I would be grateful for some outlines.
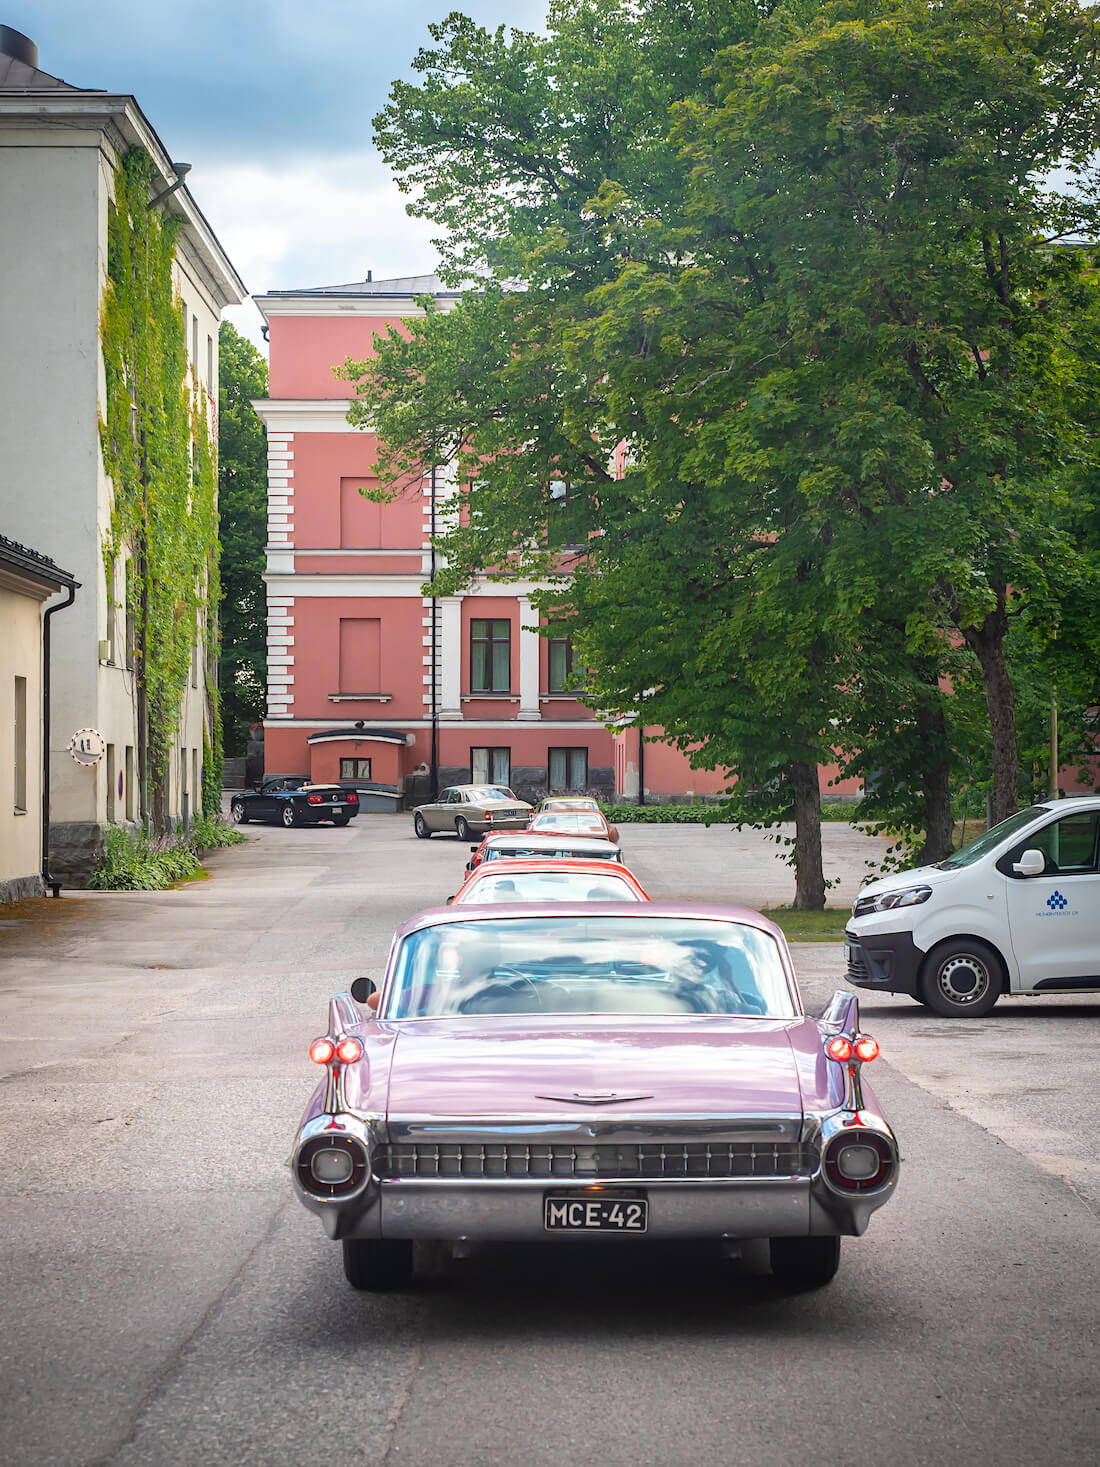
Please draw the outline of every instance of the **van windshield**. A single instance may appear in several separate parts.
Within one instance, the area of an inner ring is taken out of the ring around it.
[[[949,858],[939,863],[937,869],[948,870],[960,869],[974,863],[1025,827],[1031,824],[1039,817],[1049,812],[1049,807],[1041,804],[1016,813],[1000,823],[972,842],[962,847]]]

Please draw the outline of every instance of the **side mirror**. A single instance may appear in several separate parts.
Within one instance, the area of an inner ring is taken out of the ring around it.
[[[1019,860],[1013,863],[1012,868],[1014,872],[1023,877],[1031,877],[1043,874],[1046,869],[1046,858],[1042,852],[1032,847],[1024,851]]]
[[[255,781],[252,786],[253,791],[257,793],[261,792],[262,788],[262,781]]]
[[[453,903],[455,899],[454,895],[447,897],[445,904],[449,905]]]
[[[371,979],[365,976],[361,976],[354,979],[349,989],[353,998],[361,1006],[367,1005],[370,997],[377,992],[377,986]]]
[[[469,848],[471,853],[476,853],[480,847],[477,845],[471,845]]]

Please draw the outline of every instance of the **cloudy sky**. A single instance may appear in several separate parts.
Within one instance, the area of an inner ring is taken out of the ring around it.
[[[483,25],[541,29],[547,0],[216,0],[0,0],[0,20],[37,42],[41,69],[79,86],[133,94],[173,158],[194,165],[187,184],[251,292],[306,287],[363,279],[370,268],[376,278],[430,271],[436,263],[428,226],[405,215],[405,201],[371,144],[371,119],[384,103],[394,78],[410,75],[410,63],[420,46],[431,43],[426,26],[458,8]],[[258,342],[259,316],[250,304],[229,317]]]

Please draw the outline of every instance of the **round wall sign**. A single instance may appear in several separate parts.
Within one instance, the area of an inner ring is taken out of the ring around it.
[[[106,742],[96,729],[82,728],[75,733],[69,743],[69,751],[75,762],[86,767],[91,767],[99,763],[106,751]]]

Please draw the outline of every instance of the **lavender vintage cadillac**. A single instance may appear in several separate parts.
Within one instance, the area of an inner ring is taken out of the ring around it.
[[[580,1236],[713,1239],[735,1252],[742,1240],[769,1238],[772,1273],[797,1286],[823,1285],[836,1274],[840,1236],[863,1234],[871,1214],[893,1194],[900,1166],[896,1141],[860,1071],[879,1046],[861,1031],[856,996],[838,993],[819,1019],[805,1017],[784,937],[767,919],[749,910],[655,902],[625,910],[619,903],[447,907],[420,913],[397,932],[380,993],[364,978],[331,1001],[328,1032],[309,1051],[325,1072],[300,1125],[290,1164],[298,1196],[342,1245],[346,1277],[358,1289],[398,1287],[411,1276],[413,1241],[547,1240],[565,1243]]]

